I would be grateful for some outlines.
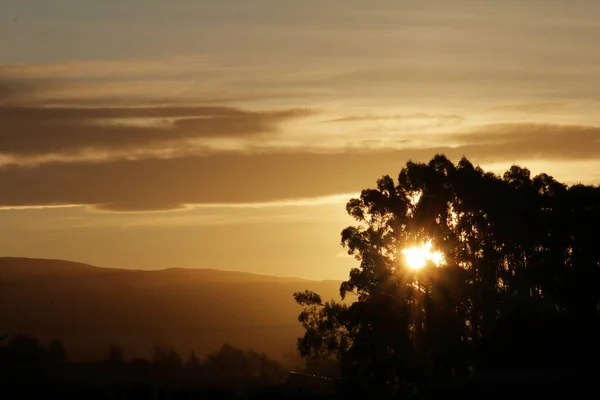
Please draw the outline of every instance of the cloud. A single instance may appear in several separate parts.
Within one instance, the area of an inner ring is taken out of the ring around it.
[[[140,210],[178,209],[190,204],[222,204],[278,202],[355,192],[375,179],[388,168],[377,168],[378,162],[366,168],[361,164],[374,156],[350,153],[336,154],[296,153],[249,154],[231,153],[217,153],[212,155],[167,159],[124,160],[107,162],[51,163],[33,167],[13,166],[0,168],[0,185],[14,189],[0,193],[0,206],[77,204],[94,205],[104,210],[130,211]]]
[[[15,87],[19,87],[19,105],[34,106],[93,107],[188,105],[205,105],[228,104],[274,100],[278,99],[306,97],[307,88],[272,88],[265,84],[255,88],[243,88],[217,79],[209,80],[201,80],[193,77],[163,78],[146,78],[110,79],[96,80],[92,79],[68,80],[43,80],[19,79],[5,80]]]
[[[39,156],[51,154],[61,154],[70,155],[85,151],[119,151],[134,150],[139,153],[145,149],[158,150],[178,148],[187,149],[197,140],[208,139],[248,138],[277,133],[280,125],[288,120],[310,115],[313,111],[302,109],[297,109],[266,111],[251,111],[228,107],[207,106],[203,107],[98,107],[94,108],[36,107],[17,107],[5,106],[0,109],[0,154],[7,156]]]
[[[276,99],[306,97],[315,86],[309,87],[302,78],[314,74],[313,70],[307,71],[298,66],[294,72],[272,66],[244,64],[231,64],[202,55],[191,55],[150,59],[67,61],[54,63],[0,64],[0,89],[7,83],[28,89],[19,94],[19,105],[102,106],[137,106],[179,104],[196,105],[200,104],[237,103],[252,101],[266,101]],[[326,68],[327,73],[332,75],[332,68]]]
[[[557,179],[585,180],[586,176],[560,176],[561,170],[552,169],[553,162],[600,162],[600,127],[529,124],[506,124],[480,127],[468,133],[446,136],[437,143],[433,140],[428,148],[406,148],[394,150],[363,149],[350,151],[312,152],[308,149],[296,149],[290,152],[279,149],[251,153],[229,152],[215,152],[202,155],[166,159],[110,160],[99,162],[53,162],[36,166],[11,165],[0,168],[0,186],[11,189],[0,192],[0,207],[74,204],[91,205],[103,210],[128,211],[181,209],[193,205],[229,205],[236,207],[277,202],[302,204],[311,198],[334,198],[341,193],[355,193],[367,187],[372,187],[381,175],[389,174],[395,177],[408,160],[427,161],[437,153],[445,154],[456,163],[463,154],[477,164],[504,163],[507,168],[514,162],[530,161],[547,162],[546,173],[558,172]]]
[[[472,132],[453,135],[451,139],[457,143],[456,147],[489,160],[497,161],[503,159],[543,159],[548,161],[555,160],[572,160],[570,161],[600,159],[600,127],[594,126],[567,125],[530,123],[514,123],[487,125],[475,128]]]
[[[348,193],[325,196],[321,196],[309,198],[305,198],[287,199],[275,201],[247,203],[210,203],[190,205],[190,208],[212,209],[216,208],[221,209],[253,209],[274,208],[297,207],[306,207],[319,206],[344,203],[349,199],[358,195],[358,191],[353,193]]]
[[[214,65],[210,61],[208,57],[199,55],[189,55],[187,56],[175,56],[164,59],[143,58],[139,59],[93,60],[74,60],[51,63],[5,64],[0,64],[0,77],[22,79],[76,79],[80,78],[93,79],[115,77],[123,78],[130,77],[140,78],[146,76],[171,76],[193,71],[214,69]]]
[[[16,104],[25,96],[29,95],[33,92],[33,88],[29,85],[23,82],[10,80],[0,79],[0,107],[3,107],[11,105]]]
[[[375,115],[353,116],[344,117],[325,121],[329,123],[338,122],[361,122],[394,120],[397,121],[437,121],[438,123],[455,124],[463,122],[465,118],[458,115],[436,115],[421,113],[416,114],[396,115]]]
[[[201,137],[238,136],[250,136],[262,133],[271,133],[276,130],[278,124],[294,118],[305,117],[313,114],[313,111],[306,109],[293,109],[289,110],[264,112],[242,112],[234,117],[229,116],[226,125],[218,118],[212,118],[200,117],[180,119],[174,122],[174,128],[183,132],[192,132]]]
[[[532,113],[544,113],[551,112],[563,109],[567,107],[570,104],[566,102],[546,102],[544,103],[533,103],[515,104],[492,107],[491,111],[511,112]]]
[[[82,208],[85,206],[79,205],[61,204],[63,205],[50,205],[28,206],[6,206],[0,207],[0,211],[5,211],[10,210],[15,211],[15,210],[19,211],[24,210],[38,210],[59,209],[78,208]]]
[[[165,211],[171,212],[179,210],[183,211],[196,210],[248,210],[273,209],[303,207],[314,207],[338,204],[345,204],[351,197],[355,197],[360,193],[357,192],[353,193],[349,193],[303,198],[296,198],[272,200],[261,202],[234,202],[183,204],[166,204],[146,202],[138,204],[131,203],[125,204],[118,203],[106,204],[99,204],[94,206],[94,210],[99,211],[118,211],[122,213],[150,213],[154,215],[158,212]],[[34,209],[45,208],[33,206],[34,207],[21,207],[21,209]],[[71,206],[54,206],[49,208],[72,207],[79,207],[73,205]],[[20,209],[17,207],[7,207],[3,209]]]

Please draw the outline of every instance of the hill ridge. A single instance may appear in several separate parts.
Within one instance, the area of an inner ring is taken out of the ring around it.
[[[339,298],[339,281],[318,281],[277,277],[246,272],[213,269],[169,268],[155,271],[106,268],[64,260],[17,257],[0,257],[0,331],[14,335],[20,333],[34,335],[45,343],[54,338],[63,341],[73,359],[101,359],[111,344],[122,346],[128,354],[150,357],[154,346],[172,346],[181,354],[188,354],[193,348],[199,356],[219,349],[225,342],[244,349],[262,352],[280,360],[284,354],[292,352],[303,329],[297,318],[302,308],[293,300],[293,292],[309,290],[319,293],[325,298]]]
[[[323,280],[308,279],[292,276],[286,276],[274,275],[238,270],[228,270],[212,268],[198,268],[176,267],[171,267],[159,269],[139,269],[125,268],[105,267],[76,261],[53,258],[46,258],[5,256],[0,258],[0,271],[4,268],[10,267],[12,263],[19,263],[20,267],[25,262],[29,262],[39,264],[45,263],[45,266],[37,265],[34,267],[40,267],[47,268],[49,262],[54,264],[61,263],[65,266],[76,267],[89,270],[96,270],[96,272],[129,272],[154,273],[177,272],[188,272],[229,274],[234,274],[288,281],[321,282],[336,282],[336,280],[327,279]],[[32,268],[32,266],[27,266],[24,268]]]

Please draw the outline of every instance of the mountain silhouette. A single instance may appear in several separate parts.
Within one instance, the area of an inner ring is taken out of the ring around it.
[[[59,338],[64,342],[72,359],[80,360],[95,359],[104,355],[110,343],[122,347],[130,357],[146,357],[155,346],[172,346],[184,355],[193,349],[199,356],[216,350],[225,343],[263,352],[274,358],[282,359],[283,354],[295,352],[296,338],[301,337],[302,329],[296,318],[300,309],[291,296],[293,292],[310,288],[324,294],[325,299],[337,297],[340,281],[314,281],[209,269],[170,269],[151,271],[102,268],[70,261],[20,258],[0,258],[0,331],[11,335],[26,334],[38,337],[41,341]]]

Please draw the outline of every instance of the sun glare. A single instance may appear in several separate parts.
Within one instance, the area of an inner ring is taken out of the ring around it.
[[[428,242],[419,246],[415,246],[404,249],[401,252],[404,256],[406,264],[411,270],[419,270],[426,266],[428,262],[433,262],[437,266],[444,264],[444,257],[442,253],[438,251],[432,251],[432,242]]]

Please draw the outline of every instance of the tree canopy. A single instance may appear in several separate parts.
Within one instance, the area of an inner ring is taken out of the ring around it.
[[[464,157],[456,166],[443,155],[437,155],[427,163],[408,162],[395,181],[389,175],[378,179],[376,188],[363,190],[359,198],[350,199],[345,209],[358,223],[341,231],[341,243],[359,264],[340,287],[341,300],[351,293],[356,296],[356,302],[324,301],[317,293],[308,292],[294,293],[295,300],[305,308],[298,317],[305,329],[304,336],[297,341],[300,354],[309,358],[335,358],[339,360],[342,374],[351,381],[373,390],[412,390],[432,383],[508,368],[557,368],[570,367],[595,358],[600,353],[596,338],[600,329],[600,249],[597,232],[600,222],[600,188],[580,184],[569,186],[546,174],[533,177],[528,169],[513,166],[501,176],[482,170]],[[443,255],[443,262],[428,261],[422,269],[410,269],[402,250],[427,243]]]

